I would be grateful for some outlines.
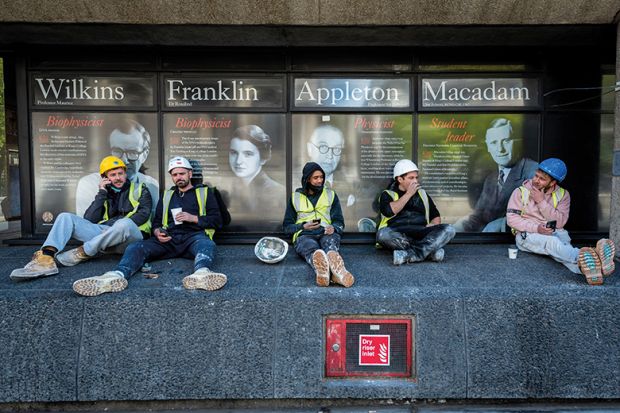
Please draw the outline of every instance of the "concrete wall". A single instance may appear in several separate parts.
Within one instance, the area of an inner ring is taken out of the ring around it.
[[[614,158],[614,176],[612,178],[612,194],[611,203],[610,226],[610,236],[618,246],[620,243],[620,174],[616,175],[617,169],[620,173],[620,164],[618,164],[620,156],[620,99],[616,92],[615,111],[614,140],[614,152],[616,155]],[[616,58],[616,80],[620,80],[620,24],[617,29]],[[615,253],[620,256],[620,250]]]
[[[0,5],[0,21],[8,22],[99,23],[154,24],[214,24],[237,25],[479,25],[566,24],[611,24],[620,9],[620,2],[616,0],[600,0],[594,3],[586,0],[575,0],[568,3],[561,0],[544,1],[504,0],[445,0],[440,2],[431,0],[410,1],[406,0],[288,0],[259,1],[255,0],[187,0],[183,1],[167,0],[94,0],[79,2],[68,0],[51,1],[47,0],[1,0]]]

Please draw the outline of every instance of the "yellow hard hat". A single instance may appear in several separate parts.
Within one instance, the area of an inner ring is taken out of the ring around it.
[[[100,175],[104,175],[107,171],[121,167],[125,169],[126,171],[126,166],[124,162],[119,158],[114,156],[107,156],[101,161],[100,166]]]

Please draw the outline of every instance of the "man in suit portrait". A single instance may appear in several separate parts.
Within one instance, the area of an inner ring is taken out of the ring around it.
[[[510,120],[503,118],[495,118],[490,124],[486,132],[485,141],[488,151],[496,165],[494,171],[485,178],[482,191],[471,214],[458,220],[454,225],[457,231],[476,232],[506,232],[506,221],[505,212],[508,201],[513,191],[522,184],[524,180],[532,178],[539,164],[528,158],[516,158],[514,148],[514,141],[518,139],[513,136],[513,130]]]

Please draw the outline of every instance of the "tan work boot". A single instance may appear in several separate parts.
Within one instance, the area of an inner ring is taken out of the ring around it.
[[[15,281],[20,281],[42,277],[57,274],[58,272],[58,268],[53,257],[46,255],[40,250],[34,253],[31,261],[22,268],[16,269],[10,274],[10,278]]]
[[[223,287],[227,281],[227,277],[225,274],[212,272],[207,268],[203,267],[198,269],[191,275],[184,277],[182,282],[185,289],[193,290],[194,289],[201,289],[209,291],[217,290]]]
[[[578,265],[581,271],[590,285],[598,285],[603,284],[603,276],[601,272],[601,262],[599,256],[593,248],[589,247],[584,247],[579,250],[578,261]]]
[[[327,254],[329,265],[332,275],[331,280],[335,283],[339,284],[347,288],[352,286],[354,282],[354,277],[346,268],[343,260],[341,256],[338,252],[334,251],[329,251]]]
[[[56,260],[61,264],[68,267],[76,265],[80,263],[88,260],[93,257],[86,254],[82,245],[78,247],[61,253],[56,255]]]
[[[78,294],[84,296],[97,296],[104,293],[111,292],[118,292],[122,291],[127,287],[128,283],[120,271],[109,271],[99,276],[90,277],[78,280],[73,283],[73,290]]]
[[[315,270],[316,276],[316,284],[320,286],[329,286],[330,279],[329,278],[329,265],[327,256],[324,251],[319,249],[314,252],[312,256],[312,262]]]
[[[615,245],[613,241],[609,239],[600,239],[596,245],[596,252],[600,258],[602,274],[606,277],[614,273],[615,267],[614,259],[615,257]]]

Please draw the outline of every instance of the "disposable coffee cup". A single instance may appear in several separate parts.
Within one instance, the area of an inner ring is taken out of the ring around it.
[[[508,254],[510,259],[515,259],[517,258],[518,250],[516,246],[517,245],[513,245],[508,248]]]
[[[176,219],[176,215],[182,212],[182,208],[172,208],[171,211],[172,216],[174,220],[174,223],[178,225],[183,223],[181,222],[183,221],[179,221]]]

